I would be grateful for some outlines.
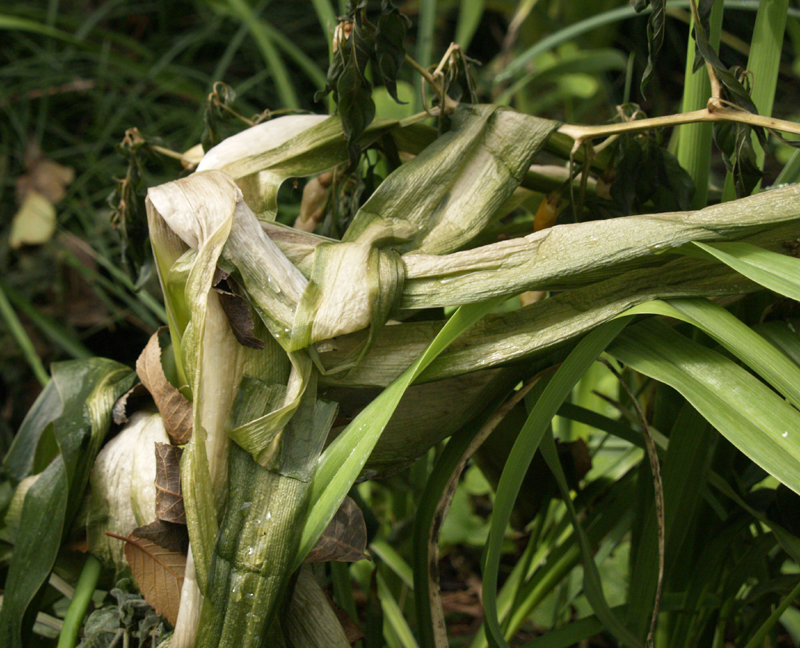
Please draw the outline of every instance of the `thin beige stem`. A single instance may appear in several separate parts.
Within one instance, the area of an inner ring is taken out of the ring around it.
[[[594,126],[586,126],[566,124],[557,130],[581,143],[598,138],[664,127],[701,122],[735,122],[800,135],[800,124],[792,122],[754,114],[744,111],[720,107],[713,110],[703,109],[691,112],[614,124]]]
[[[434,89],[437,95],[444,98],[443,106],[446,113],[452,113],[460,103],[445,94],[443,89],[432,74],[426,69],[420,65],[417,61],[406,53],[405,61],[427,81]]]

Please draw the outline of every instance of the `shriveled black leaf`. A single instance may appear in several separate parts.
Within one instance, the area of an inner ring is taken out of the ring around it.
[[[372,97],[372,85],[362,77],[353,65],[348,65],[340,77],[337,86],[339,98],[338,109],[342,119],[343,132],[351,147],[351,166],[357,161],[357,157],[353,160],[353,153],[361,153],[354,146],[361,135],[374,118],[376,110]]]
[[[665,30],[666,8],[666,0],[635,0],[634,5],[634,9],[639,13],[649,6],[652,7],[652,12],[649,17],[647,27],[648,49],[648,60],[646,68],[644,72],[640,86],[643,94],[645,88],[649,83],[653,74],[655,64],[663,44]]]
[[[238,285],[232,278],[228,277],[223,281],[217,282],[213,289],[218,293],[220,304],[227,317],[233,333],[239,343],[246,347],[257,349],[265,349],[265,343],[254,334],[255,325],[248,302],[239,293]]]
[[[743,124],[727,122],[716,122],[713,129],[713,137],[716,144],[722,152],[728,171],[732,174],[737,197],[741,198],[749,195],[765,174],[758,167],[757,160],[751,137],[751,129]]]
[[[329,561],[352,562],[369,558],[365,553],[367,538],[367,531],[363,513],[353,499],[347,497],[318,541],[307,557],[305,562],[324,562]]]
[[[145,160],[156,157],[152,150],[151,144],[160,143],[142,135],[136,127],[127,130],[116,150],[125,160],[127,165],[125,177],[114,179],[116,184],[112,193],[108,196],[107,201],[112,211],[111,222],[119,232],[122,246],[121,255],[123,265],[137,286],[149,276],[152,270],[152,253],[149,241],[145,203],[147,184],[144,178]]]
[[[710,45],[706,29],[701,25],[695,24],[694,35],[699,55],[696,59],[695,70],[705,59],[714,69],[717,77],[723,86],[724,90],[724,99],[744,110],[754,114],[758,114],[757,109],[750,96],[750,92],[743,82],[744,75],[737,73],[741,69],[736,67],[729,68],[722,62],[717,53]]]
[[[800,140],[791,140],[787,139],[779,132],[775,130],[770,130],[770,133],[777,137],[781,142],[790,146],[794,148],[800,148]]]
[[[691,178],[672,155],[655,139],[645,136],[623,137],[619,146],[619,158],[616,170],[616,176],[610,188],[611,197],[625,216],[643,212],[645,203],[651,202],[654,209],[659,212],[687,210],[695,189]]]
[[[334,56],[328,70],[325,88],[316,92],[314,96],[314,101],[318,102],[327,96],[330,92],[334,92],[334,98],[338,104],[338,95],[337,86],[338,80],[344,70],[345,64],[345,60],[341,52],[337,52]]]
[[[186,524],[186,518],[180,480],[180,460],[182,453],[182,449],[173,445],[155,442],[156,470],[155,486],[156,490],[156,515],[159,520],[180,524]]]
[[[696,188],[693,180],[687,171],[681,166],[676,157],[665,148],[660,148],[660,154],[663,165],[662,169],[664,181],[657,187],[654,203],[657,211],[661,212],[676,211],[689,211]]]
[[[360,137],[374,118],[376,109],[372,96],[372,85],[366,77],[366,68],[373,55],[375,44],[374,35],[365,24],[363,12],[359,6],[359,10],[355,11],[352,32],[341,48],[344,61],[344,67],[336,83],[336,94],[338,98],[338,111],[341,117],[343,132],[347,140],[350,154],[350,169],[355,168],[361,152],[357,142]]]
[[[402,15],[390,0],[383,0],[382,13],[378,21],[375,37],[375,48],[380,76],[387,90],[394,100],[400,104],[407,103],[400,100],[397,95],[396,82],[400,68],[405,58],[404,42],[407,28],[410,22],[406,16]]]
[[[230,86],[218,81],[214,85],[207,101],[204,116],[205,127],[201,139],[202,147],[206,151],[220,143],[226,137],[221,128],[222,123],[233,120],[235,114],[230,110],[237,94]]]
[[[710,32],[710,16],[715,0],[700,0],[697,4],[698,15],[701,28],[701,34],[707,44],[707,36]],[[695,59],[693,69],[695,73],[704,63],[704,59],[697,43],[695,44]]]

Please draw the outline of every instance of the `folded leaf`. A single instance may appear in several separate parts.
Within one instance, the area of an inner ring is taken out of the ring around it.
[[[18,533],[6,581],[3,605],[0,611],[0,644],[14,648],[23,648],[34,618],[26,618],[26,611],[50,573],[64,535],[69,530],[81,501],[93,463],[111,422],[111,410],[117,399],[131,387],[136,375],[126,366],[109,360],[93,358],[86,360],[57,363],[52,366],[52,391],[46,390],[33,407],[18,435],[20,447],[27,446],[32,450],[42,439],[43,433],[57,444],[58,452],[25,494],[22,517],[25,521]],[[20,461],[10,452],[18,475],[34,466],[32,461]]]

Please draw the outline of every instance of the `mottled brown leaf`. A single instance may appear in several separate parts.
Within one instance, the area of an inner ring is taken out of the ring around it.
[[[331,597],[325,592],[328,601],[342,626],[348,641],[352,645],[366,637],[358,623],[352,619],[346,611],[335,603]]]
[[[133,532],[138,538],[150,541],[170,551],[187,554],[189,543],[188,531],[185,525],[178,524],[167,522],[163,520],[156,520],[146,525],[138,528]]]
[[[169,522],[181,524],[186,524],[186,519],[180,479],[180,458],[182,454],[182,450],[176,446],[163,443],[155,443],[156,465],[156,477],[155,481],[156,493],[156,514],[159,519]]]
[[[218,294],[220,304],[227,317],[233,333],[239,343],[246,347],[257,349],[265,349],[265,343],[254,334],[254,324],[248,303],[239,293],[238,286],[230,275],[213,288]]]
[[[367,538],[367,532],[363,514],[355,501],[347,497],[318,541],[307,557],[305,562],[324,562],[328,561],[351,562],[369,558],[365,553]]]
[[[180,594],[184,579],[186,557],[183,553],[166,548],[150,539],[137,536],[141,528],[135,530],[126,538],[108,533],[126,542],[125,555],[135,580],[148,604],[160,615],[164,617],[174,626],[176,622],[180,601]]]
[[[191,437],[193,423],[192,404],[166,379],[161,362],[161,349],[159,343],[159,334],[163,328],[153,334],[137,361],[136,370],[139,378],[152,395],[158,409],[162,416],[166,430],[172,442],[177,445],[182,445],[188,442]]]
[[[112,417],[115,424],[120,425],[124,425],[129,421],[128,412],[137,410],[142,400],[146,399],[150,400],[150,394],[143,384],[137,383],[134,387],[129,390],[118,399],[112,409]]]

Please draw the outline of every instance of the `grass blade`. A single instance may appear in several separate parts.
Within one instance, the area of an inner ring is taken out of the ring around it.
[[[576,383],[607,345],[619,334],[626,324],[626,319],[618,319],[599,326],[583,339],[552,378],[531,412],[513,448],[498,485],[484,559],[484,603],[486,611],[486,624],[488,643],[495,648],[508,648],[499,623],[497,611],[497,578],[499,569],[501,547],[506,528],[510,519],[513,505],[531,460],[547,430],[551,420]],[[596,612],[607,628],[625,643],[634,646],[640,645],[637,641],[621,624],[605,603],[596,568],[592,569],[591,551],[583,529],[576,525],[584,558],[590,557],[585,566],[587,596]]]
[[[800,260],[793,257],[772,252],[750,244],[741,242],[705,244],[695,240],[692,244],[704,252],[699,253],[690,246],[684,246],[680,251],[690,256],[698,256],[702,258],[715,258],[748,278],[773,291],[795,300],[800,300]],[[796,242],[786,242],[793,246]]]
[[[298,565],[315,544],[355,481],[406,389],[419,375],[449,344],[487,313],[502,302],[503,297],[483,303],[465,306],[458,309],[420,357],[377,398],[360,413],[325,451],[321,456],[319,468],[313,485],[310,510],[297,559]]]
[[[796,492],[800,492],[800,436],[796,432],[800,427],[800,413],[755,377],[740,367],[735,361],[688,339],[656,320],[646,320],[629,329],[608,347],[608,353],[637,371],[669,385],[679,392],[716,428],[752,460]]]

